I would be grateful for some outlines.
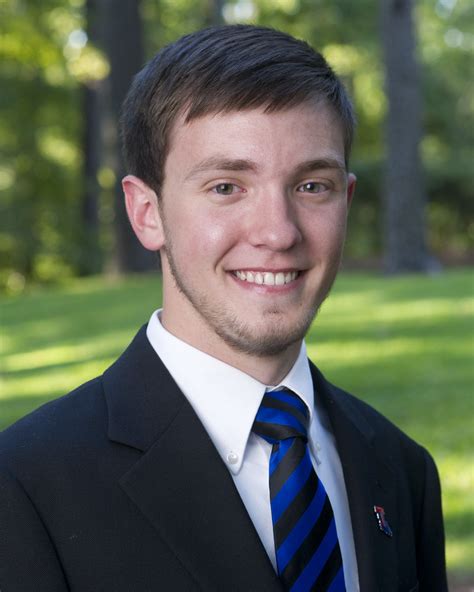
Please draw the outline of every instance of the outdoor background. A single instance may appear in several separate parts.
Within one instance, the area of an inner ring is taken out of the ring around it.
[[[345,82],[353,98],[358,116],[358,129],[350,167],[358,177],[342,274],[308,336],[309,354],[330,380],[367,400],[432,452],[441,473],[447,535],[447,556],[452,589],[474,590],[474,466],[472,455],[474,442],[473,237],[473,94],[474,4],[468,0],[65,0],[0,0],[0,269],[1,337],[0,430],[46,401],[101,373],[118,355],[160,302],[160,279],[156,257],[144,251],[133,236],[126,219],[119,182],[124,173],[117,130],[120,105],[132,77],[159,48],[183,34],[210,24],[248,22],[276,27],[304,39],[321,51]]]

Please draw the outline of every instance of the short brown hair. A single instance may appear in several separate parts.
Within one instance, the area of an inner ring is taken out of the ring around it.
[[[175,42],[163,48],[135,77],[123,106],[121,124],[124,153],[129,172],[139,177],[160,195],[170,130],[179,115],[185,114],[186,122],[206,114],[263,107],[268,112],[281,110],[312,100],[323,100],[332,107],[340,120],[344,138],[346,164],[349,156],[354,132],[355,119],[351,102],[343,85],[323,57],[306,43],[287,34],[273,29],[248,25],[230,25],[208,28],[182,37]]]

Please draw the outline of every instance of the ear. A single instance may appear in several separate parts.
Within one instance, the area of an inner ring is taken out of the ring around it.
[[[347,204],[348,208],[349,208],[352,202],[354,196],[357,178],[356,177],[353,173],[349,173],[348,175],[347,184],[346,197],[347,195]]]
[[[132,175],[127,175],[122,181],[122,187],[124,192],[126,209],[132,227],[137,237],[143,246],[148,250],[157,251],[164,245],[164,235],[162,221],[156,193],[150,187],[137,177]]]

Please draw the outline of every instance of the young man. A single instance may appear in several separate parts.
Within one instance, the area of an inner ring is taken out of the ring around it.
[[[127,209],[135,234],[147,249],[160,251],[163,271],[163,303],[119,360],[100,377],[33,413],[2,434],[0,506],[0,588],[2,592],[208,590],[428,591],[446,591],[443,532],[438,476],[429,454],[368,406],[328,383],[307,358],[303,339],[338,270],[356,178],[347,171],[354,119],[344,88],[322,57],[304,43],[273,30],[248,26],[229,26],[199,31],[162,50],[136,77],[124,106],[123,137],[130,174],[123,181]]]

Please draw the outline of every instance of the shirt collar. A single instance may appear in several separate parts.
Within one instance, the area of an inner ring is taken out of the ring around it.
[[[237,474],[241,468],[249,435],[257,412],[265,391],[285,387],[290,389],[301,397],[312,415],[314,404],[313,385],[306,353],[306,348],[303,342],[296,362],[287,375],[277,387],[268,387],[252,377],[184,342],[167,331],[160,322],[159,317],[160,310],[156,310],[151,316],[147,329],[147,336],[152,346],[195,411],[214,444],[221,457],[232,473]]]
[[[314,411],[314,390],[311,373],[309,365],[305,343],[303,341],[297,359],[287,375],[280,383],[277,387],[272,387],[266,390],[275,390],[284,387],[292,391],[302,399],[308,408],[310,415],[310,423],[312,419]]]

